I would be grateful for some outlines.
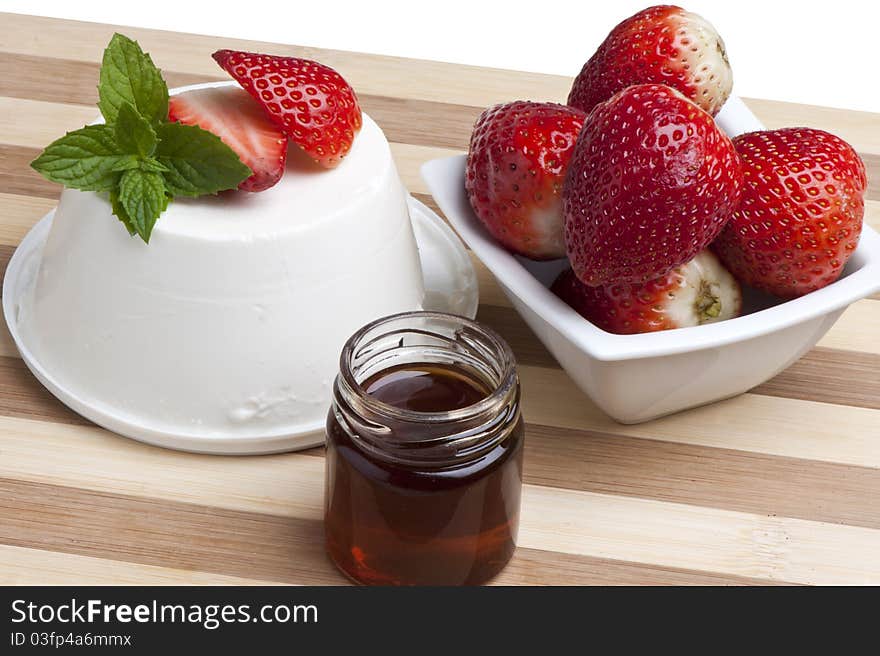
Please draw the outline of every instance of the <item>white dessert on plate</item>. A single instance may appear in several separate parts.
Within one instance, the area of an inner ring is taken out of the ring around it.
[[[58,386],[73,391],[86,406],[145,431],[188,438],[186,448],[198,448],[199,438],[264,438],[320,426],[326,416],[330,388],[344,340],[360,326],[378,317],[421,307],[424,293],[419,257],[407,207],[407,197],[381,129],[364,113],[363,126],[346,158],[336,169],[320,169],[303,153],[291,145],[286,173],[277,186],[257,194],[235,192],[171,203],[155,228],[149,245],[129,236],[112,214],[106,195],[64,189],[33,283],[17,306],[19,337]]]

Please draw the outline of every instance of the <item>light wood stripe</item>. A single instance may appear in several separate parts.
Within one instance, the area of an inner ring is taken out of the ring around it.
[[[875,113],[847,110],[818,106],[749,98],[745,100],[749,107],[769,130],[795,126],[807,126],[822,129],[836,134],[851,144],[861,153],[880,155],[880,131],[878,127],[879,115]]]
[[[812,584],[872,584],[880,581],[880,531],[779,517],[763,516],[648,500],[530,486],[525,487],[521,544],[535,548],[545,547],[564,553],[582,553],[636,562],[654,563],[765,579]]]
[[[56,198],[44,198],[4,193],[0,193],[0,215],[2,219],[0,223],[0,270],[5,274],[6,265],[13,249],[24,237],[27,233],[42,217],[56,206],[57,202]]]
[[[50,102],[10,97],[4,97],[0,88],[0,143],[33,149],[38,154],[40,150],[66,132],[80,128],[96,119],[100,114],[92,102],[91,106],[64,104],[59,97]],[[0,66],[4,65],[2,53],[0,54]],[[97,78],[93,78],[92,89]]]
[[[549,426],[714,447],[876,468],[880,466],[880,411],[852,406],[836,406],[824,403],[751,394],[744,395],[641,424],[621,425],[608,418],[584,395],[578,390],[562,370],[539,367],[521,366],[520,373],[523,389],[524,414],[528,422]]]
[[[228,586],[265,585],[269,582],[237,577],[225,576],[221,574],[182,570],[51,551],[4,545],[0,545],[0,585],[82,585],[85,580],[90,585],[138,585],[149,579],[151,585],[167,586],[172,585],[219,585]]]

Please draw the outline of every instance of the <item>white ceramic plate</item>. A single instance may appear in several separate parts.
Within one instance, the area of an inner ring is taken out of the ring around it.
[[[492,272],[518,312],[580,388],[610,416],[624,423],[635,423],[742,393],[776,375],[815,345],[849,304],[880,290],[880,236],[866,224],[858,247],[839,280],[819,291],[785,302],[746,289],[745,315],[732,320],[697,327],[636,335],[615,335],[594,327],[547,289],[558,274],[567,266],[567,261],[535,262],[509,254],[490,237],[473,213],[464,190],[464,155],[427,162],[421,172],[438,204],[463,239]],[[716,119],[719,125],[731,136],[759,129],[763,126],[739,98],[730,98]]]
[[[17,327],[17,308],[27,289],[33,284],[38,269],[43,246],[48,235],[54,213],[53,209],[28,232],[10,260],[3,285],[3,311],[8,328],[24,362],[39,381],[62,402],[81,415],[118,434],[158,446],[194,452],[222,454],[263,454],[305,449],[321,444],[324,438],[324,422],[306,426],[297,425],[278,433],[253,437],[208,437],[173,434],[134,424],[121,417],[86,402],[72,389],[66,388],[57,383],[55,377],[34,356]],[[420,202],[409,197],[410,214],[422,264],[426,292],[425,309],[453,313],[475,318],[478,304],[478,284],[470,258],[457,236],[439,216]]]

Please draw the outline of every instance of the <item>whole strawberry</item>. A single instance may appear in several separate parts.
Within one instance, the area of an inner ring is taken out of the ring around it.
[[[320,164],[329,168],[337,166],[349,151],[354,139],[362,124],[362,116],[356,95],[348,83],[333,69],[317,62],[293,57],[285,57],[229,50],[219,50],[212,54],[218,64],[258,101],[269,117],[284,131],[288,138]]]
[[[713,245],[715,251],[733,273],[744,283],[783,298],[797,297],[825,286],[837,279],[858,244],[864,213],[864,195],[867,184],[865,165],[851,146],[836,136],[820,130],[807,128],[787,128],[778,130],[753,132],[736,137],[733,142],[742,162],[745,178],[741,200],[730,221]]]
[[[613,29],[595,53],[586,63],[574,82],[567,103],[588,112],[595,106],[629,85],[648,83],[664,84],[675,88],[710,114],[715,115],[730,95],[732,84],[732,76],[723,41],[712,25],[703,18],[676,6],[662,5],[648,8],[623,21]]]
[[[558,104],[519,101],[488,108],[477,120],[471,139],[467,162],[465,186],[472,208],[489,232],[508,250],[538,260],[565,257],[562,214],[561,191],[567,166],[585,117],[582,111]]]
[[[580,282],[571,269],[563,271],[550,289],[565,302],[596,326],[608,332],[619,334],[632,334],[695,326],[737,317],[741,310],[742,296],[739,284],[710,251],[704,250],[692,260],[655,280],[642,284],[616,283],[600,287],[590,287]]]
[[[728,137],[717,126],[712,117],[671,88],[661,85],[630,86],[599,106],[589,115],[579,136],[564,184],[563,197],[566,248],[573,270],[583,283],[594,286],[623,282],[640,283],[655,279],[693,258],[716,237],[733,212],[739,198],[742,177],[738,157]]]

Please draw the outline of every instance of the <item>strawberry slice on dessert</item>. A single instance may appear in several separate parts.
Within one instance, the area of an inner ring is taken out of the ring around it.
[[[287,136],[263,114],[260,108],[246,92],[234,87],[215,87],[189,91],[169,97],[169,120],[188,125],[195,125],[216,135],[239,156],[242,162],[252,170],[253,174],[241,183],[238,188],[245,191],[258,192],[270,188],[280,180],[284,172],[287,149]]]
[[[299,58],[277,56],[224,49],[213,52],[213,57],[262,107],[268,116],[288,137],[318,163],[328,168],[336,167],[349,151],[362,123],[361,110],[354,90],[334,69],[316,62]]]
[[[691,261],[650,282],[642,284],[616,283],[598,287],[588,286],[579,281],[572,269],[565,270],[552,285],[551,291],[589,321],[603,330],[617,334],[634,334],[695,326],[734,318],[740,314],[742,303],[741,288],[736,280],[709,250],[703,250]]]

